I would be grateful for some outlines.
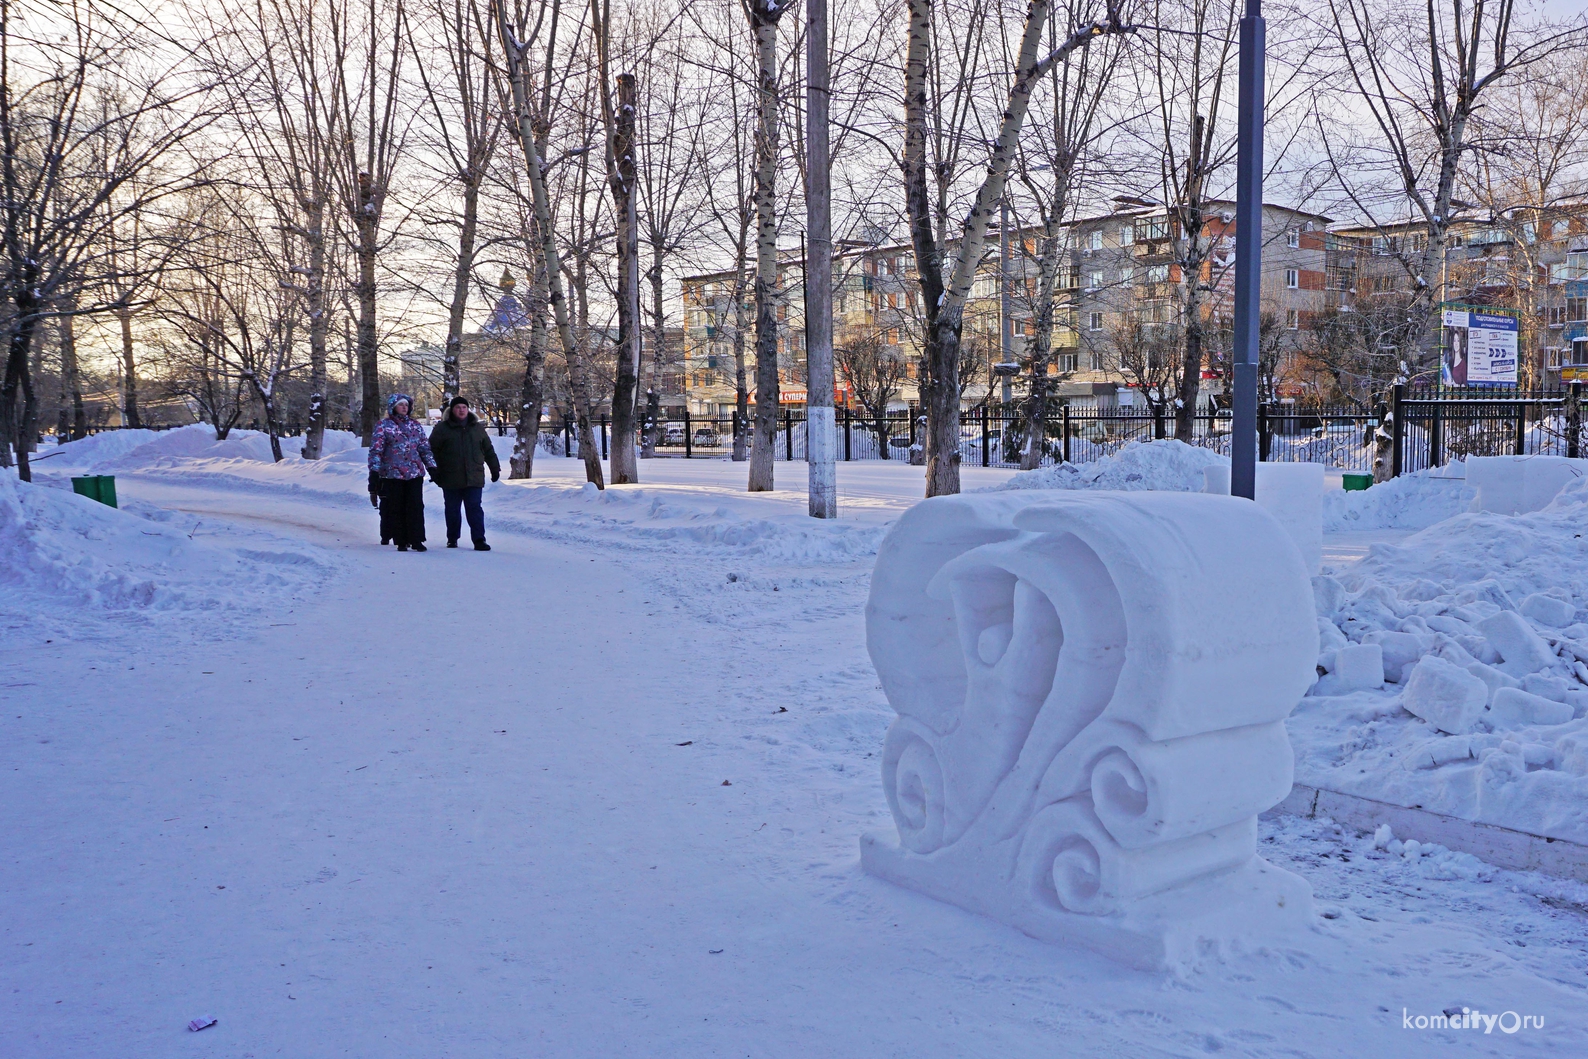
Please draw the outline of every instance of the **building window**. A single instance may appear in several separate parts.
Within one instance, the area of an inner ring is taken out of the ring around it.
[[[1566,316],[1569,321],[1575,322],[1588,320],[1588,298],[1580,297],[1576,298],[1568,298],[1566,302]]]
[[[1089,240],[1089,247],[1093,250],[1099,250],[1103,248],[1103,235],[1101,230],[1095,230],[1090,233]]]
[[[1057,370],[1062,373],[1076,372],[1078,365],[1078,356],[1074,353],[1059,353],[1056,358]]]
[[[1134,271],[1133,267],[1125,267],[1120,270],[1120,277],[1121,283],[1127,285],[1133,282]]]
[[[1088,286],[1094,289],[1100,288],[1104,286],[1104,272],[1100,270],[1094,270],[1089,273],[1089,281]]]
[[[1287,229],[1286,236],[1286,245],[1290,248],[1299,248],[1299,240],[1300,230],[1296,228]]]
[[[1133,244],[1134,240],[1134,231],[1132,225],[1124,225],[1120,227],[1119,237],[1121,246],[1129,246]]]
[[[1104,353],[1100,351],[1095,350],[1090,353],[1090,362],[1091,370],[1099,372],[1105,370],[1105,360]]]
[[[1295,309],[1288,309],[1286,315],[1286,325],[1289,330],[1299,330],[1299,311]]]
[[[1099,311],[1093,311],[1089,313],[1089,329],[1093,331],[1100,331],[1103,327],[1103,313]]]
[[[1149,266],[1146,271],[1146,279],[1148,283],[1165,283],[1169,281],[1170,267],[1166,264]]]
[[[1285,269],[1285,285],[1287,289],[1299,289],[1299,271],[1295,269]]]

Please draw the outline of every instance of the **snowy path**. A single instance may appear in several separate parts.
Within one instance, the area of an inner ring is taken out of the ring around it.
[[[1399,1056],[1450,1052],[1581,1055],[1588,929],[1583,889],[1515,876],[1493,884],[1437,880],[1317,824],[1267,823],[1266,854],[1311,878],[1329,918],[1291,950],[1249,956],[1178,981],[1126,970],[1081,951],[1055,948],[860,874],[858,833],[889,827],[873,757],[889,716],[864,651],[861,611],[870,559],[822,565],[665,550],[667,545],[571,544],[555,525],[491,534],[496,551],[403,555],[375,546],[368,507],[262,487],[253,494],[135,475],[122,480],[123,495],[216,520],[235,520],[337,551],[351,571],[311,604],[197,643],[178,628],[132,641],[0,650],[8,726],[0,793],[10,810],[1,875],[0,1051],[9,1056],[681,1056]],[[1545,1031],[1444,1034],[1402,1030],[1401,1013],[1433,1015],[1453,1004],[1546,1016]],[[180,1027],[204,1012],[221,1022],[198,1036]]]

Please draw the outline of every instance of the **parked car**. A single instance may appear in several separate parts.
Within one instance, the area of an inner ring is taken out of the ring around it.
[[[696,429],[693,439],[693,445],[700,447],[716,447],[721,443],[719,436],[715,429],[711,427],[701,427]]]
[[[684,446],[686,434],[684,427],[680,424],[669,423],[664,428],[659,444],[666,446]]]

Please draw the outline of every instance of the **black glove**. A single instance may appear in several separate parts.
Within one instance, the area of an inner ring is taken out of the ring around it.
[[[376,471],[370,470],[368,476],[368,490],[372,505],[378,508],[379,504],[379,477]]]
[[[439,469],[435,467],[430,467],[427,472],[430,479],[433,483],[439,486],[440,484],[438,474],[439,476]]]
[[[499,469],[492,469],[491,474],[491,480],[493,483],[499,481],[500,477],[500,473]]]

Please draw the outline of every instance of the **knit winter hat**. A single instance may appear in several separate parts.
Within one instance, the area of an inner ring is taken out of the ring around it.
[[[448,413],[459,404],[469,408],[470,404],[468,399],[460,395],[452,398],[448,405]]]
[[[387,403],[388,414],[393,414],[397,402],[406,402],[408,405],[410,415],[413,410],[413,402],[411,396],[401,393],[394,393],[388,397]]]

